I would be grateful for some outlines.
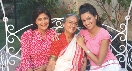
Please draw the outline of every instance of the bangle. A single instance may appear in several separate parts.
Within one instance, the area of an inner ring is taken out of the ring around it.
[[[86,53],[90,53],[90,50],[87,50]]]

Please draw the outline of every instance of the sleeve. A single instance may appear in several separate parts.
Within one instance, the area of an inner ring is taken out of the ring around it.
[[[27,69],[31,68],[30,61],[30,49],[29,44],[30,40],[29,42],[30,38],[28,38],[32,35],[30,34],[31,32],[26,31],[26,33],[25,31],[21,37],[21,58],[22,62],[21,60],[22,68],[23,70],[26,71],[27,71]]]
[[[101,33],[104,34],[100,36],[102,36],[101,41],[105,39],[109,39],[110,40],[109,43],[111,43],[110,35],[108,31],[104,29],[105,30]]]
[[[50,55],[54,55],[54,56],[58,57],[58,56],[60,52],[61,43],[58,41],[60,40],[56,41],[53,41],[51,45],[50,51]]]
[[[110,39],[110,36],[108,31],[106,30],[105,29],[103,33],[102,31],[103,37],[102,39]]]

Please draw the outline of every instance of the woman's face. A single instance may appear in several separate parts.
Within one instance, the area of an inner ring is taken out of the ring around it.
[[[38,30],[43,31],[44,31],[48,28],[49,24],[49,19],[48,15],[44,14],[46,13],[41,13],[37,18],[35,22],[37,24],[38,28]]]
[[[97,16],[93,16],[91,13],[87,12],[83,14],[81,14],[81,19],[84,26],[89,30],[93,29],[95,25],[96,26],[97,26],[96,23]]]
[[[67,18],[65,23],[63,23],[65,33],[66,32],[72,34],[76,31],[78,24],[78,20],[75,16],[71,16]]]

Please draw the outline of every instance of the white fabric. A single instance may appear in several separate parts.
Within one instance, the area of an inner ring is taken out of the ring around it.
[[[67,47],[62,51],[61,51],[59,56],[56,62],[55,68],[54,71],[70,71],[73,67],[72,62],[75,54],[76,48],[76,38],[74,35],[74,37]],[[63,51],[64,53],[62,56]],[[65,53],[64,51],[65,49]]]
[[[91,66],[90,69],[92,69],[88,71],[120,71],[121,66],[119,64],[118,60],[110,60],[105,63],[101,65],[103,66],[101,67],[102,68],[94,69],[100,66]]]

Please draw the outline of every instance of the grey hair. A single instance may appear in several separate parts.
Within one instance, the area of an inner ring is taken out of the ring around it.
[[[71,16],[72,16],[76,17],[79,22],[79,17],[75,14],[66,14],[66,15],[63,20],[62,23],[65,23],[67,18]]]

